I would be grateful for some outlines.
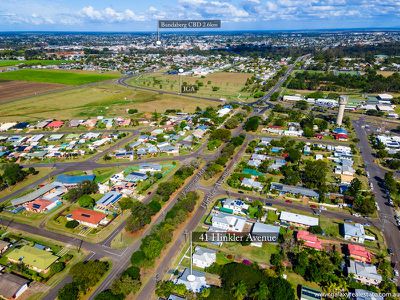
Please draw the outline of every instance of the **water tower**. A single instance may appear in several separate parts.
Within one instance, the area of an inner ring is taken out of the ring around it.
[[[339,109],[336,124],[339,126],[341,126],[343,121],[344,113],[346,105],[348,102],[348,96],[341,95],[339,98]]]

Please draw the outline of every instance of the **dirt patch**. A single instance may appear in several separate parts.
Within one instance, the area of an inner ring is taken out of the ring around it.
[[[19,81],[0,81],[0,104],[9,102],[26,97],[37,95],[49,91],[61,89],[66,87],[65,85],[59,84],[43,83],[39,83]]]

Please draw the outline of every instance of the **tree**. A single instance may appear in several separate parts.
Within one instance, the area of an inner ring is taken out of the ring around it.
[[[360,194],[362,186],[362,185],[361,181],[357,178],[354,178],[351,182],[349,187],[347,191],[346,191],[348,195],[353,196],[351,197],[356,197]]]
[[[229,141],[231,137],[231,131],[227,129],[225,129],[219,128],[221,129],[217,129],[211,132],[210,136],[210,140],[221,140],[225,142]]]
[[[94,299],[97,300],[122,300],[126,297],[125,296],[121,294],[117,295],[113,294],[111,290],[106,290],[104,291],[103,291],[97,295],[96,295]]]
[[[139,280],[133,279],[129,276],[127,275],[123,275],[112,283],[111,288],[112,293],[117,295],[119,294],[128,295],[131,293],[135,293],[140,289],[141,283]]]
[[[312,137],[314,136],[314,132],[313,128],[309,127],[304,127],[303,129],[303,133],[305,137]]]
[[[259,285],[257,290],[253,294],[254,299],[261,300],[268,300],[269,298],[270,293],[269,288],[266,282],[261,282]]]
[[[26,173],[18,164],[14,163],[7,163],[2,167],[3,173],[2,177],[4,182],[9,186],[15,185],[17,182],[21,181],[26,177]]]
[[[244,129],[247,131],[253,131],[253,132],[257,130],[259,125],[260,119],[259,117],[255,116],[251,117],[245,122]]]
[[[302,156],[302,154],[299,149],[294,148],[290,148],[288,152],[289,156],[288,155],[288,160],[293,163],[295,163],[299,162]]]
[[[141,267],[143,263],[146,259],[146,257],[143,251],[139,250],[133,253],[132,252],[131,261],[132,265],[137,267]]]
[[[321,234],[323,233],[323,229],[318,225],[314,226],[310,226],[308,229],[309,232],[315,234]]]
[[[233,296],[238,300],[242,300],[246,297],[247,293],[247,289],[246,284],[242,281],[241,281],[235,285],[233,289]]]
[[[224,123],[225,128],[229,129],[233,129],[237,127],[238,127],[239,123],[238,117],[234,116],[230,118],[225,122],[225,125]]]
[[[60,272],[64,270],[65,266],[65,263],[63,262],[57,262],[53,263],[50,267],[50,272],[51,274],[55,274]]]
[[[95,205],[96,203],[94,199],[88,195],[82,195],[78,200],[79,205],[84,208],[87,208],[92,209]]]
[[[290,185],[297,185],[301,180],[301,175],[299,171],[297,166],[290,166],[284,165],[286,166],[282,166],[280,169],[284,177],[283,179],[283,183]]]
[[[279,94],[281,93],[277,92],[273,92],[275,93],[271,94],[270,99],[270,101],[277,101],[279,97]]]
[[[159,257],[163,248],[163,243],[160,241],[151,236],[148,236],[144,238],[140,248],[143,252],[148,260],[153,260],[158,257]]]
[[[139,268],[135,266],[131,266],[123,272],[123,275],[126,275],[132,278],[133,279],[140,280],[140,268]]]
[[[80,262],[71,267],[70,273],[73,279],[73,283],[74,281],[78,287],[80,291],[85,292],[91,287],[95,285],[108,270],[109,268],[109,262],[95,260],[93,261]]]
[[[307,110],[308,108],[308,102],[304,100],[299,100],[301,101],[297,101],[295,105],[294,106],[294,107],[299,109],[302,110]]]
[[[329,170],[327,163],[321,160],[314,161],[310,160],[309,160],[307,161],[306,161],[304,170],[303,175],[303,181],[304,185],[308,188],[315,189],[319,189],[321,186],[326,185],[328,170]]]
[[[60,300],[74,300],[78,299],[79,293],[79,289],[75,282],[71,282],[73,283],[67,283],[64,287],[59,290],[57,297]]]
[[[393,193],[397,190],[397,183],[394,177],[394,173],[392,172],[387,172],[386,174],[385,172],[384,179],[385,185],[390,192]]]
[[[123,198],[118,201],[118,205],[120,206],[121,210],[125,210],[133,208],[132,207],[134,202],[133,201],[131,198]]]
[[[376,209],[375,202],[374,198],[371,196],[367,196],[365,197],[361,195],[359,195],[354,201],[353,205],[353,209],[358,212],[365,215],[370,215],[374,213]]]

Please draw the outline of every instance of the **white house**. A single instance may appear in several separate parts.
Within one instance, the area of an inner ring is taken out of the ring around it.
[[[209,286],[206,281],[205,274],[201,272],[194,270],[190,273],[190,269],[186,268],[180,277],[176,280],[176,284],[184,284],[188,290],[189,290],[196,293],[201,292],[202,289],[209,287]]]
[[[205,268],[211,266],[215,261],[216,263],[216,255],[217,251],[210,249],[198,246],[197,246],[194,253],[193,254],[192,258],[193,262],[194,265],[201,268]]]
[[[233,213],[238,214],[242,213],[243,211],[248,209],[249,207],[248,205],[241,200],[237,199],[225,199],[222,206],[224,207],[222,208],[232,209],[233,211]]]
[[[280,215],[280,220],[291,224],[295,226],[304,227],[317,226],[319,223],[319,219],[317,218],[299,214],[283,211],[282,211]]]
[[[346,240],[350,240],[354,242],[363,243],[364,243],[365,239],[365,230],[363,225],[358,223],[354,224],[352,224],[344,223],[343,230],[344,237]]]
[[[350,260],[349,266],[347,266],[347,273],[353,275],[355,280],[367,285],[378,285],[380,284],[382,280],[382,275],[378,274],[376,266],[367,263]]]
[[[225,231],[242,232],[244,227],[246,223],[246,218],[238,216],[226,214],[224,213],[218,212],[212,216],[212,226],[221,230]]]

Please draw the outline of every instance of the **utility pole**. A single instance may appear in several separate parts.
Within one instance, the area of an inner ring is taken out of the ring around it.
[[[177,93],[181,94],[182,92],[182,73],[185,71],[181,68],[177,71],[179,72],[178,77],[179,75],[179,92]]]

